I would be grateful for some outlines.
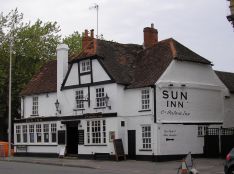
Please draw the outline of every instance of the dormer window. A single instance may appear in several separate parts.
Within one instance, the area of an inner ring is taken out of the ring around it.
[[[89,60],[85,60],[81,61],[81,70],[82,74],[84,72],[89,72],[91,70],[90,65],[90,60],[88,59]]]

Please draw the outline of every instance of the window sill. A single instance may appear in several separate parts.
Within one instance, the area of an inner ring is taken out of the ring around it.
[[[80,72],[80,75],[86,75],[91,74],[91,71],[89,69],[88,71],[84,71]]]
[[[107,107],[96,107],[93,109],[105,109]]]
[[[39,143],[38,144],[34,143],[18,143],[13,146],[59,146],[56,144],[51,144],[47,143],[43,144]]]
[[[148,112],[152,110],[150,109],[146,110],[140,110],[137,112]]]
[[[84,108],[81,108],[77,109],[73,109],[73,111],[81,111],[86,110]]]
[[[83,146],[107,146],[107,144],[86,144]]]
[[[139,151],[152,151],[152,149],[139,149]]]

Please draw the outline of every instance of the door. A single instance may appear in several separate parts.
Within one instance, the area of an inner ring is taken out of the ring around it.
[[[67,145],[66,143],[67,147],[66,145],[67,154],[70,155],[78,155],[78,124],[67,124]]]
[[[128,158],[131,159],[136,159],[136,131],[134,130],[128,130]]]

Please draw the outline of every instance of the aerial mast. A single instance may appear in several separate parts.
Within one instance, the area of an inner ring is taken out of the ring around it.
[[[97,15],[97,33],[96,37],[98,38],[99,37],[98,32],[98,17],[99,5],[97,4],[95,4],[88,9],[96,9]]]

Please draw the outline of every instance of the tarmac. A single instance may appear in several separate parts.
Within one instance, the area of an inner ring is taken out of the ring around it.
[[[139,161],[133,160],[117,161],[95,160],[91,160],[72,158],[52,158],[30,157],[19,157],[1,158],[0,156],[0,161],[13,162],[27,163],[47,165],[74,167],[94,169],[98,169],[108,171],[118,171],[118,173],[130,173],[134,174],[134,173],[155,174],[176,174],[181,164],[181,160],[175,161],[161,162]],[[194,166],[199,172],[205,174],[224,174],[223,167],[224,159],[215,159],[199,158],[195,158],[194,161]]]

